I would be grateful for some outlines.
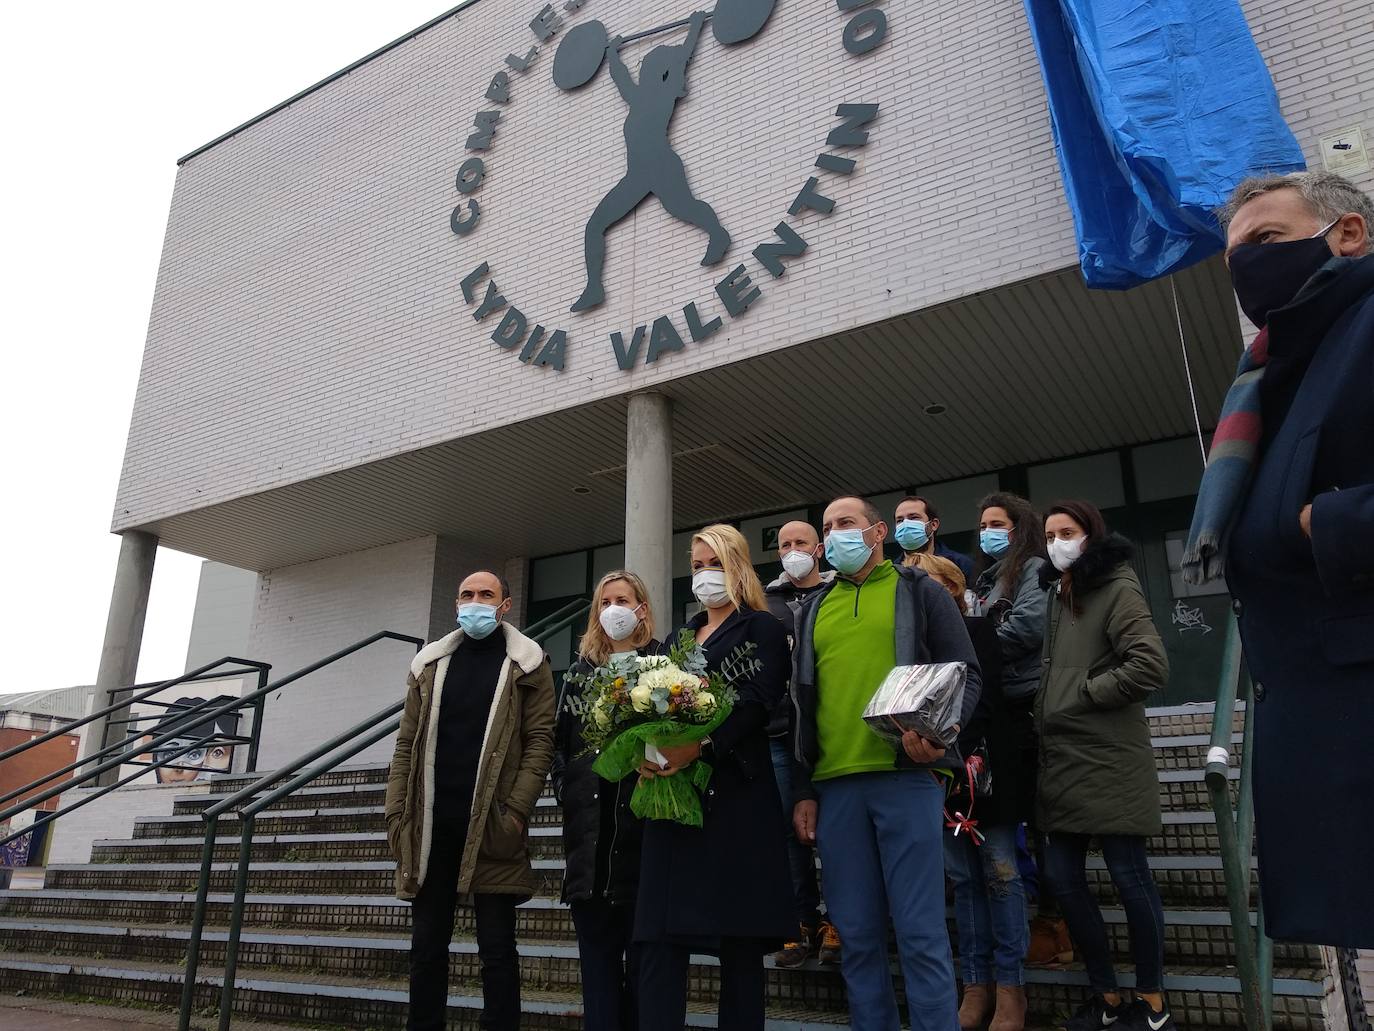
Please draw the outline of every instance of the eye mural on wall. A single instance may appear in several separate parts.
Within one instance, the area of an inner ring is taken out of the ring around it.
[[[687,68],[694,63],[706,23],[723,48],[736,48],[761,34],[780,0],[718,0],[717,7],[649,29],[612,37],[603,23],[593,18],[569,28],[557,44],[551,70],[554,86],[570,94],[595,83],[603,65],[628,109],[624,124],[627,164],[622,178],[608,187],[588,215],[583,234],[585,287],[569,308],[574,315],[600,307],[606,300],[602,280],[607,232],[652,195],[676,219],[701,230],[707,236],[701,266],[722,264],[732,247],[732,237],[709,202],[692,191],[685,160],[670,143],[669,128],[680,101],[688,94]],[[479,325],[500,312],[489,339],[523,363],[562,372],[566,369],[570,330],[536,324],[502,294],[490,263],[480,260],[461,280],[460,288]],[[491,149],[512,93],[512,76],[528,75],[542,55],[539,46],[531,46],[523,57],[509,53],[484,94],[497,107],[477,113],[454,183],[461,199],[450,215],[450,228],[460,241],[469,241],[485,215],[477,194],[487,174],[482,154]],[[742,262],[717,281],[713,290],[723,314],[711,316],[691,300],[681,308],[681,321],[692,344],[703,342],[723,328],[724,318],[740,319],[763,294]],[[609,346],[619,369],[626,371],[688,346],[672,315],[664,314],[627,332],[610,332]],[[857,58],[871,53],[886,39],[889,23],[877,0],[836,0],[836,9],[845,19],[841,35],[842,49]],[[879,104],[870,101],[839,104],[834,114],[841,122],[825,138],[826,146],[850,151],[866,146]],[[773,279],[786,273],[783,258],[800,258],[808,249],[807,241],[784,220],[772,230],[776,239],[757,244],[750,254]],[[823,193],[819,176],[809,175],[786,211],[792,218],[807,210],[829,217],[837,203]],[[632,41],[686,27],[683,43],[657,45],[641,60],[637,79],[620,55],[621,48]],[[548,44],[564,30],[564,16],[547,4],[528,25],[540,44]],[[854,157],[822,151],[813,166],[831,175],[852,176],[858,167]],[[561,11],[570,16],[585,6],[588,0],[566,0]]]

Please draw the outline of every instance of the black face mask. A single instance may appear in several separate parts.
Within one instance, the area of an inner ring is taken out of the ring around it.
[[[1229,268],[1235,292],[1241,308],[1256,327],[1262,328],[1266,325],[1269,313],[1290,303],[1304,285],[1333,255],[1325,237],[1334,225],[1334,221],[1316,235],[1308,239],[1264,244],[1248,243],[1236,246],[1229,257]]]

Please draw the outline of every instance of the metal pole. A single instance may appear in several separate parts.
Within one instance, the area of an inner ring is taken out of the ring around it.
[[[186,963],[178,1026],[178,1031],[189,1031],[195,993],[202,934],[204,927],[216,840],[218,817],[211,817],[207,824],[201,866]]]
[[[219,1031],[229,1031],[231,1021],[236,977],[237,958],[252,849],[253,816],[244,814],[241,820],[241,836],[238,865],[226,953],[219,1014]]]
[[[1265,1022],[1262,1031],[1268,1031],[1272,1027],[1273,1009],[1273,940],[1267,935],[1262,896],[1257,905],[1257,924],[1256,937],[1258,952],[1258,964],[1260,1004]]]
[[[647,36],[689,25],[691,18],[683,18],[646,30],[622,37],[622,44],[631,42]],[[710,20],[712,13],[708,12],[705,20]]]
[[[266,695],[260,695],[258,699],[254,704],[254,721],[246,766],[246,772],[256,772],[266,699]],[[259,671],[258,686],[259,691],[266,686],[266,671]]]
[[[1249,819],[1244,813],[1247,800],[1242,788],[1240,822],[1231,801],[1229,776],[1230,766],[1229,746],[1240,679],[1241,651],[1238,627],[1233,614],[1228,623],[1210,745],[1205,768],[1205,780],[1215,818],[1236,955],[1237,974],[1241,984],[1241,1001],[1247,1028],[1263,1031],[1267,1028],[1261,997],[1258,956],[1250,920],[1250,841],[1241,839],[1239,821],[1248,833]],[[1251,737],[1247,732],[1243,748],[1248,745]],[[1247,731],[1251,707],[1247,705]]]

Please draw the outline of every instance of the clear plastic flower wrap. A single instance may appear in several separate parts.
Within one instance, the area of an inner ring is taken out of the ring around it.
[[[903,731],[913,730],[923,737],[947,747],[955,743],[967,677],[967,664],[962,662],[896,666],[885,678],[863,713],[863,719],[873,731],[900,750]]]

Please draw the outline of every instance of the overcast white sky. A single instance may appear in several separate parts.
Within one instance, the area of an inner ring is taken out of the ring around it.
[[[0,20],[6,53],[0,64],[0,183],[4,207],[0,248],[0,295],[4,310],[0,410],[5,490],[0,509],[3,640],[8,644],[0,661],[0,694],[94,682],[118,544],[109,528],[178,157],[454,5],[454,0],[244,0],[228,5],[141,0],[121,5],[78,1],[61,5],[6,4]],[[162,548],[158,557],[140,666],[143,680],[182,673],[200,560]]]

